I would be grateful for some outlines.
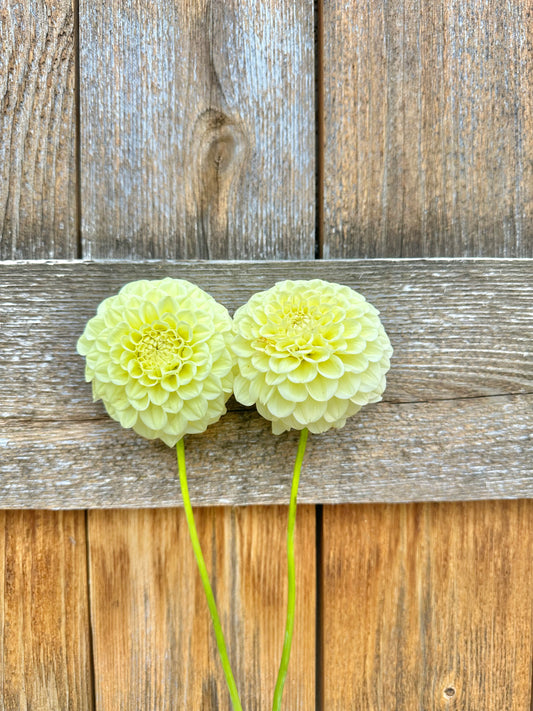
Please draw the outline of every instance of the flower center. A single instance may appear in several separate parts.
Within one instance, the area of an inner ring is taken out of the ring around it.
[[[312,315],[311,316],[307,310],[298,309],[290,312],[285,319],[285,328],[287,333],[291,333],[295,335],[300,336],[305,334],[310,336],[316,326],[316,322]]]
[[[172,329],[163,329],[159,323],[156,327],[150,326],[143,330],[141,339],[137,344],[136,355],[139,363],[144,371],[169,371],[179,370],[184,360],[187,360],[191,353],[191,347],[184,344],[183,338]]]

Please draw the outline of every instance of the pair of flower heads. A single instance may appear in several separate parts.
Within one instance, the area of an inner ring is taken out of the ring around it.
[[[271,422],[275,435],[291,429],[321,433],[333,427],[339,428],[364,405],[381,400],[393,350],[375,307],[349,287],[317,279],[279,282],[269,289],[255,294],[231,316],[225,307],[193,283],[182,279],[166,278],[159,280],[140,280],[126,284],[117,294],[104,300],[77,343],[78,352],[86,358],[86,380],[92,383],[94,400],[101,399],[111,417],[148,439],[159,438],[172,448],[185,434],[200,433],[226,413],[225,403],[232,393],[242,405],[255,406],[260,414]]]
[[[392,349],[376,308],[349,287],[320,280],[281,281],[269,290],[254,294],[231,318],[226,308],[193,283],[180,279],[167,278],[155,281],[141,280],[126,284],[118,294],[103,301],[78,342],[78,352],[86,357],[86,380],[92,382],[94,400],[101,399],[111,417],[149,439],[160,438],[170,447],[176,445],[179,478],[187,522],[215,633],[219,653],[234,711],[243,711],[197,532],[187,485],[183,435],[202,432],[224,414],[226,401],[232,392],[240,403],[255,407],[270,422],[275,435],[293,428],[301,432],[292,480],[287,533],[287,609],[285,635],[273,703],[273,711],[281,711],[283,689],[288,668],[295,616],[295,572],[294,533],[298,484],[308,432],[319,433],[342,425],[365,404],[380,400],[385,387]]]

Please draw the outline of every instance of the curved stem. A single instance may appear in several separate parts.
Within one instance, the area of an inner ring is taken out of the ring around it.
[[[289,511],[287,535],[288,594],[286,624],[284,642],[279,670],[273,700],[273,711],[280,711],[284,684],[287,673],[290,655],[293,633],[295,609],[295,573],[294,550],[294,534],[296,514],[297,496],[300,474],[308,435],[308,431],[305,427],[301,432],[293,474]]]
[[[193,548],[213,624],[218,649],[225,677],[234,711],[243,711],[227,653],[223,632],[208,575],[195,524],[188,488],[186,472],[184,445],[182,438],[177,444],[177,456],[179,477],[186,518]]]

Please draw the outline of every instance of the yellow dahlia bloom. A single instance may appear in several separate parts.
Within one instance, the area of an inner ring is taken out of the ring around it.
[[[102,400],[109,415],[126,427],[149,439],[159,438],[172,447],[184,434],[202,432],[225,413],[225,403],[232,390],[233,373],[232,338],[232,321],[226,309],[200,288],[185,280],[167,278],[153,281],[142,280],[126,284],[117,295],[107,298],[99,305],[96,316],[90,319],[77,345],[78,352],[86,358],[86,382],[92,381],[93,398]]]
[[[254,294],[248,303],[238,309],[234,316],[235,339],[232,348],[237,358],[234,391],[236,399],[244,405],[255,405],[261,415],[272,422],[272,429],[275,435],[292,428],[300,430],[306,427],[312,432],[321,433],[332,427],[343,427],[348,417],[356,413],[363,405],[380,400],[386,384],[385,374],[389,370],[392,347],[379,318],[379,311],[360,294],[348,287],[316,279],[309,281],[283,281],[266,291]]]

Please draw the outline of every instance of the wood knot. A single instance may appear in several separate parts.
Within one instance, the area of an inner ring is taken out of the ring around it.
[[[215,257],[216,245],[227,236],[228,220],[238,189],[240,181],[251,152],[250,143],[244,128],[239,121],[216,109],[208,109],[198,117],[193,128],[191,144],[190,181],[192,204],[188,205],[189,218],[192,218],[205,246],[203,256]]]

